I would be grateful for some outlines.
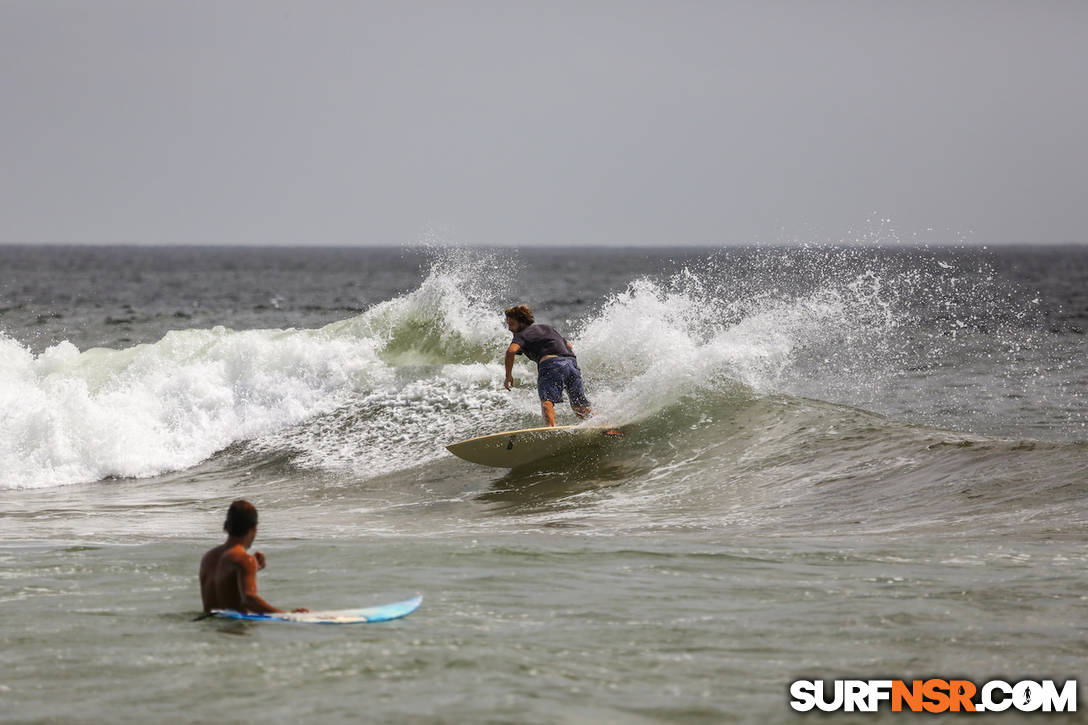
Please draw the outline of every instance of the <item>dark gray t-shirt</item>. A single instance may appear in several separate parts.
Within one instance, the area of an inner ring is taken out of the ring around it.
[[[524,354],[533,361],[539,363],[541,358],[550,355],[569,357],[575,357],[574,353],[562,336],[550,326],[537,323],[529,326],[514,334],[512,342],[518,344],[520,348],[518,354]]]

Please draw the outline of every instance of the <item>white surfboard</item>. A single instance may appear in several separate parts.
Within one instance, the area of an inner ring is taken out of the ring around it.
[[[298,613],[294,612],[285,612],[265,614],[244,613],[231,610],[213,610],[212,615],[222,618],[257,621],[306,623],[319,624],[344,624],[380,622],[401,618],[416,610],[422,602],[422,594],[413,598],[399,602],[356,609]]]
[[[466,461],[488,466],[512,468],[525,465],[559,453],[566,449],[598,441],[610,435],[619,435],[614,431],[601,427],[568,425],[507,431],[474,438],[448,445],[447,450]]]

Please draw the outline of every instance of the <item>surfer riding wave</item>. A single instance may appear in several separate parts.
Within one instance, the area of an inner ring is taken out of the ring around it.
[[[538,365],[538,391],[541,402],[541,411],[547,426],[554,427],[556,423],[555,404],[563,402],[564,387],[569,397],[572,410],[581,420],[592,416],[590,403],[584,392],[581,374],[573,348],[565,338],[551,326],[536,323],[531,309],[524,304],[505,309],[506,325],[514,335],[505,355],[505,376],[504,387],[509,391],[514,384],[512,373],[514,360],[517,354],[524,354]]]

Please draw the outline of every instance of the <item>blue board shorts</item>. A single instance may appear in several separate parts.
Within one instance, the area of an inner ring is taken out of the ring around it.
[[[591,405],[585,395],[580,371],[575,357],[557,357],[542,361],[538,365],[538,390],[541,401],[550,401],[554,403],[563,403],[563,389],[565,388],[570,398],[571,405],[579,407]]]

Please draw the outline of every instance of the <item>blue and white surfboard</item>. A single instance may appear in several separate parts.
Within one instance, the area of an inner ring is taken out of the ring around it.
[[[423,598],[421,594],[413,598],[399,602],[355,609],[299,613],[288,612],[263,614],[245,613],[229,610],[213,610],[212,614],[217,617],[240,620],[326,624],[347,624],[381,622],[401,618],[415,611],[420,605]]]

